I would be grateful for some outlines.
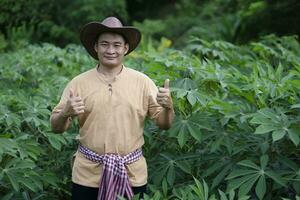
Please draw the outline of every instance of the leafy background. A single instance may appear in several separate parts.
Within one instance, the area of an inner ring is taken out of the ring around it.
[[[78,146],[74,139],[78,131],[76,120],[71,129],[62,134],[51,133],[49,118],[51,111],[58,101],[61,93],[66,84],[72,77],[93,67],[95,63],[87,54],[78,42],[78,29],[87,21],[100,19],[107,15],[116,14],[129,24],[133,24],[142,30],[143,40],[138,49],[126,57],[126,65],[143,72],[149,76],[160,86],[167,77],[171,80],[171,89],[175,107],[176,117],[172,128],[167,131],[161,131],[150,121],[146,122],[145,135],[146,143],[143,149],[148,162],[149,174],[149,194],[144,198],[157,200],[176,199],[224,200],[245,199],[299,199],[300,190],[299,147],[300,137],[299,116],[300,58],[298,1],[249,1],[230,0],[198,1],[183,0],[179,1],[160,1],[154,5],[142,0],[126,1],[86,1],[31,0],[14,2],[4,0],[0,2],[0,52],[0,188],[0,200],[19,199],[70,199],[71,156]]]

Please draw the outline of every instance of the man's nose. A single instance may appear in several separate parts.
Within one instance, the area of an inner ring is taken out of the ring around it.
[[[107,52],[110,53],[114,53],[115,49],[113,46],[114,45],[108,45]]]

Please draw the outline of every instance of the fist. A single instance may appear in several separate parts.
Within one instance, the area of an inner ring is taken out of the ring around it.
[[[169,81],[170,83],[169,79],[166,79],[164,83],[164,87],[159,88],[159,89],[156,100],[157,100],[158,104],[159,104],[163,107],[165,108],[172,109],[173,105],[171,96],[169,88]]]
[[[85,107],[83,102],[80,96],[76,95],[75,97],[73,90],[71,88],[69,91],[69,96],[65,106],[62,112],[64,117],[71,117],[76,116],[80,114],[84,113],[84,111]]]

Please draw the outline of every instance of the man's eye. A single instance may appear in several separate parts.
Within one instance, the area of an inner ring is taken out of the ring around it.
[[[104,47],[108,46],[108,44],[106,43],[100,43],[100,45]]]

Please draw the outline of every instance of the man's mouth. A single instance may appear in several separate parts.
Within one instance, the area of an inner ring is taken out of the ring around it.
[[[115,57],[105,57],[105,58],[110,60],[115,59],[117,58]]]

